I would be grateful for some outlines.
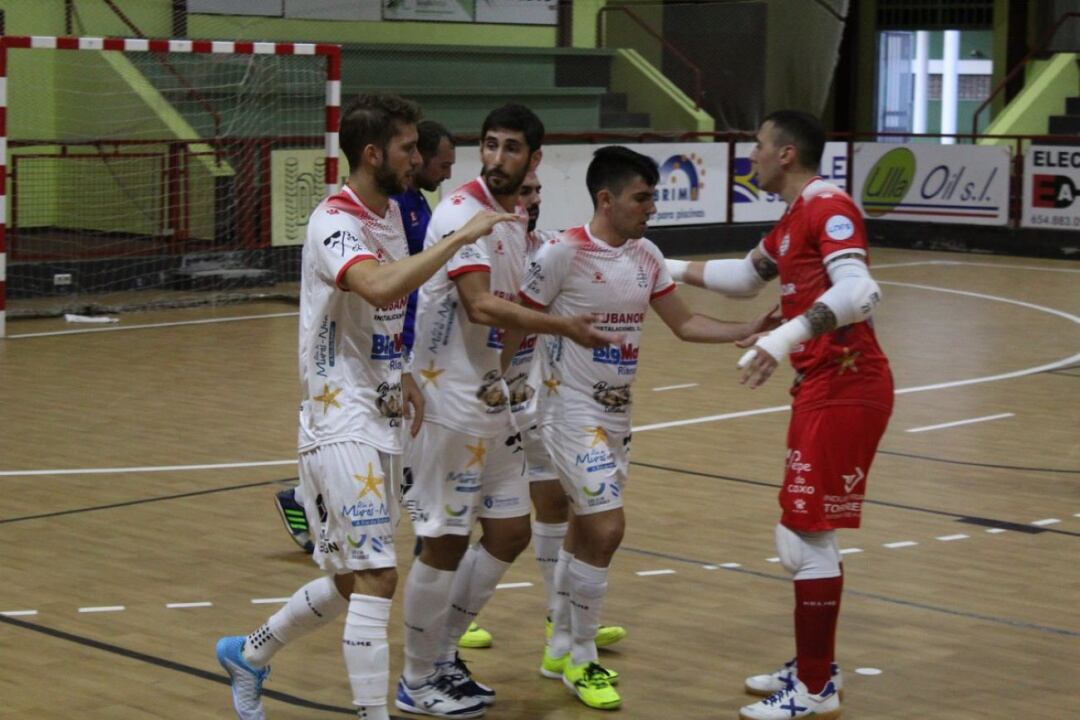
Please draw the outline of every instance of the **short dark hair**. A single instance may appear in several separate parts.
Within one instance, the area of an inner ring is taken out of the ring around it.
[[[652,187],[659,182],[659,172],[657,163],[651,158],[623,146],[606,146],[596,150],[587,170],[586,179],[587,187],[595,208],[599,191],[606,188],[614,194],[620,193],[626,185],[639,177]]]
[[[442,138],[446,138],[452,147],[457,146],[454,137],[446,127],[433,120],[423,120],[417,124],[418,134],[418,149],[425,163],[437,154]]]
[[[414,102],[392,94],[361,94],[349,101],[342,110],[339,134],[339,144],[349,164],[351,173],[359,168],[361,151],[369,144],[385,149],[390,140],[400,131],[402,125],[415,124],[422,118],[419,105]]]
[[[825,144],[825,132],[819,120],[810,113],[796,110],[779,110],[768,115],[763,122],[771,122],[777,133],[778,140],[785,145],[790,144],[795,146],[798,162],[803,168],[815,171],[819,168]]]
[[[541,147],[545,133],[545,129],[542,121],[533,111],[522,105],[514,103],[508,103],[490,112],[483,122],[481,133],[481,142],[489,130],[509,130],[523,133],[530,152],[534,152]]]

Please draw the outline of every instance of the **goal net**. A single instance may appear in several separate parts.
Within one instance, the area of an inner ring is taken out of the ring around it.
[[[7,317],[105,313],[296,295],[298,251],[308,213],[336,182],[340,59],[339,46],[324,44],[0,36],[0,143],[4,150],[6,187],[0,185],[0,336],[6,308]]]

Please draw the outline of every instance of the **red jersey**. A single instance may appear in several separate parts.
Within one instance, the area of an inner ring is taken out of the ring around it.
[[[781,308],[784,318],[789,320],[805,313],[832,284],[824,264],[832,258],[851,253],[860,254],[869,265],[868,242],[861,213],[848,194],[819,178],[813,178],[803,189],[771,232],[762,241],[758,248],[778,266],[781,286]],[[839,328],[795,347],[789,357],[798,375],[792,391],[795,411],[833,404],[865,404],[891,408],[893,387],[888,361],[877,342],[871,319]]]

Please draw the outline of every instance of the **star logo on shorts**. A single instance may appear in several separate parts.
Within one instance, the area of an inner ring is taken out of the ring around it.
[[[466,469],[475,464],[483,465],[487,449],[484,446],[482,439],[478,439],[476,446],[468,445],[464,446],[473,454],[466,467]]]
[[[849,370],[854,373],[858,373],[858,368],[856,364],[856,360],[861,353],[857,351],[853,351],[845,346],[842,351],[842,355],[833,362],[839,365],[838,374],[842,375]]]
[[[342,407],[336,398],[343,390],[340,388],[331,391],[328,384],[324,384],[323,390],[321,394],[313,397],[316,402],[320,402],[324,404],[323,412],[326,413],[331,405],[337,408]]]
[[[440,369],[435,367],[434,360],[432,359],[429,364],[428,368],[419,370],[423,380],[421,387],[425,387],[430,382],[434,387],[438,388],[437,381],[438,377],[445,372],[445,369]]]
[[[608,437],[605,430],[599,426],[587,428],[587,432],[592,433],[593,437],[590,448],[595,447],[602,442],[606,446],[608,443]]]
[[[549,395],[558,394],[558,387],[561,383],[554,375],[549,378],[543,379],[542,382],[546,387]]]
[[[850,494],[855,487],[860,482],[865,478],[865,473],[858,467],[855,468],[855,473],[848,475],[842,475],[844,485],[845,493]]]
[[[374,492],[380,500],[383,498],[380,488],[383,478],[373,473],[373,464],[368,462],[367,477],[356,474],[353,474],[353,478],[363,484],[357,497],[358,500],[364,497],[370,492]]]

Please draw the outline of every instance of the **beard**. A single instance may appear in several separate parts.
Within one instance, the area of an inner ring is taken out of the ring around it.
[[[374,180],[377,188],[383,193],[389,196],[399,194],[405,191],[405,185],[397,173],[394,172],[390,167],[385,156],[382,164],[377,168],[374,176]]]
[[[531,207],[528,211],[528,222],[527,231],[531,233],[535,230],[538,222],[539,212],[538,208],[534,211]]]
[[[494,170],[484,167],[481,174],[490,192],[495,196],[508,195],[512,195],[517,193],[523,183],[528,172],[527,166],[515,177],[499,171],[500,174],[494,179],[499,185],[493,184],[492,171]]]

